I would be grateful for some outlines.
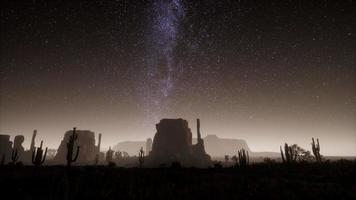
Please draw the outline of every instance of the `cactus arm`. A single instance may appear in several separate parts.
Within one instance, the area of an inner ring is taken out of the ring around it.
[[[43,157],[41,161],[40,160],[41,164],[43,164],[46,158],[48,148],[46,146],[45,153],[44,152]]]
[[[316,144],[314,138],[312,138],[312,144],[311,142],[312,148],[312,150],[315,158],[317,162],[321,162],[320,149],[319,139],[317,137],[317,142]]]
[[[283,152],[281,145],[280,147],[281,157],[283,162],[285,162],[285,160]]]
[[[30,151],[34,151],[35,149],[35,139],[37,134],[37,130],[34,130],[33,133],[31,142],[30,147]]]
[[[77,148],[76,154],[74,158],[75,159],[71,159],[71,162],[75,162],[77,160],[79,153],[80,148],[78,145]]]
[[[35,154],[36,150],[36,148],[32,153],[32,162],[35,166],[36,161],[35,163],[35,156],[36,152]]]

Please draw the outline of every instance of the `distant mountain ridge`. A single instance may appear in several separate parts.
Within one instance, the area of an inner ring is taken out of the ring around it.
[[[138,155],[140,149],[142,146],[145,150],[146,148],[146,142],[144,141],[124,141],[116,144],[113,148],[113,150],[118,151],[123,151],[127,152],[130,156]]]
[[[222,157],[226,155],[233,155],[237,154],[237,150],[243,148],[248,151],[251,152],[251,151],[245,140],[241,139],[237,139],[221,138],[215,135],[207,135],[207,136],[203,138],[206,150],[207,153],[213,157]],[[194,138],[192,143],[196,143],[196,139]]]
[[[252,152],[245,140],[241,139],[224,138],[220,138],[215,135],[208,135],[203,138],[205,146],[205,149],[208,154],[213,157],[223,157],[226,155],[236,155],[238,150],[242,148],[250,152],[250,155],[256,157],[278,157],[280,153],[274,152]],[[131,156],[138,155],[139,150],[142,146],[145,150],[146,145],[146,141],[124,141],[117,144],[112,148],[116,151],[125,151]],[[193,144],[197,144],[197,139],[193,137]]]

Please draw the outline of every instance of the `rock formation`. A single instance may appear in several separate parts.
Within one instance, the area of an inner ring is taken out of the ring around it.
[[[200,123],[198,118],[197,135],[198,133],[198,142],[196,145],[192,145],[192,134],[187,121],[182,119],[162,119],[159,124],[156,125],[157,132],[154,137],[152,148],[152,150],[149,155],[151,162],[156,163],[164,163],[169,164],[176,161],[180,162],[184,165],[197,166],[201,166],[208,165],[210,161],[210,156],[205,153],[204,142],[200,135]]]
[[[23,135],[17,135],[16,137],[15,135],[14,141],[13,150],[17,151],[17,154],[21,162],[21,160],[25,160],[27,159],[24,159],[25,155],[25,150],[23,146],[22,145],[24,141],[24,139],[25,139]]]
[[[12,146],[12,142],[10,140],[10,136],[8,135],[0,135],[0,155],[1,157],[5,156],[5,163],[9,162],[10,161],[11,161]]]
[[[75,140],[74,147],[76,149],[78,145],[80,148],[79,154],[76,163],[79,164],[92,164],[98,154],[99,147],[95,145],[95,133],[91,131],[87,130],[76,130],[76,135],[77,133],[79,139]],[[67,148],[67,144],[69,141],[70,135],[72,134],[73,130],[71,130],[66,132],[62,141],[61,142],[56,155],[54,159],[55,162],[64,163],[66,162]],[[99,141],[101,139],[100,135],[99,137]]]
[[[156,125],[157,132],[154,137],[152,149],[151,154],[154,157],[178,157],[184,155],[188,155],[192,153],[191,147],[192,145],[192,135],[191,131],[188,126],[188,121],[181,119],[162,119],[159,124]]]

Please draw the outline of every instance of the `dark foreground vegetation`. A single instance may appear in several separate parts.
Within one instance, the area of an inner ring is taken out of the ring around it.
[[[356,161],[341,160],[336,162],[318,163],[296,163],[288,164],[269,162],[249,165],[245,167],[224,167],[217,165],[213,168],[204,169],[192,168],[180,168],[178,163],[171,167],[150,169],[146,168],[122,168],[103,166],[76,167],[68,168],[60,166],[45,166],[41,167],[19,166],[1,166],[0,173],[1,195],[7,199],[118,199],[249,199],[342,199],[356,199]]]

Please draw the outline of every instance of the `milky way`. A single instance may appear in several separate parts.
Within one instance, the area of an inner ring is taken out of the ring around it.
[[[148,121],[156,120],[169,110],[169,100],[170,94],[174,88],[177,79],[181,73],[182,67],[175,58],[174,53],[176,47],[179,34],[179,29],[181,21],[184,17],[184,9],[181,0],[172,0],[168,1],[164,0],[156,0],[150,9],[150,14],[147,18],[145,44],[146,51],[145,60],[145,75],[143,85],[142,98],[145,105],[146,116],[151,119]]]
[[[245,139],[253,151],[279,151],[279,146],[285,142],[294,143],[306,148],[310,146],[310,137],[318,137],[322,142],[324,154],[337,155],[354,155],[356,151],[356,102],[355,16],[353,1],[314,0],[286,1],[275,0],[263,1],[200,0],[141,0],[91,1],[84,0],[45,3],[39,0],[37,4],[7,3],[0,7],[1,14],[0,61],[0,134],[18,135],[23,134],[28,142],[34,128],[47,144],[55,148],[66,130],[76,127],[103,133],[103,146],[108,146],[124,140],[144,140],[154,135],[156,123],[162,118],[186,118],[190,123],[190,127],[194,127],[195,118],[201,118],[203,135],[212,134],[224,137]]]

